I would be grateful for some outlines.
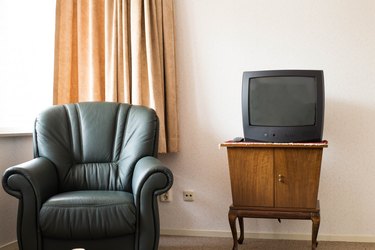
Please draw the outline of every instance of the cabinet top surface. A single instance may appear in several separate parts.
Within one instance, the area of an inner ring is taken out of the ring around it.
[[[260,147],[267,148],[265,147],[273,148],[277,147],[286,148],[324,148],[328,147],[328,141],[324,140],[325,141],[317,142],[308,142],[288,143],[280,143],[260,142],[239,142],[227,141],[218,145],[221,147],[232,147],[249,148]]]

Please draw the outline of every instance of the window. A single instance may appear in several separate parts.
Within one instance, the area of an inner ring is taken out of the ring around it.
[[[52,104],[53,88],[54,60],[55,8],[55,1],[3,0],[0,3],[0,118],[0,133],[19,133],[32,131],[34,119],[39,112]]]

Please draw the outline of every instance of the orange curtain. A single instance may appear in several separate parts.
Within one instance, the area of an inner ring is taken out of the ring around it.
[[[173,0],[57,0],[56,9],[55,64],[54,87],[54,104],[60,104],[87,101],[115,101],[148,106],[155,109],[160,120],[159,152],[178,152],[177,104],[174,37],[174,11]]]

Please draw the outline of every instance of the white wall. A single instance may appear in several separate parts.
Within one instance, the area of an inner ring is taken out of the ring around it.
[[[241,106],[240,102],[242,72],[248,70],[273,69],[323,69],[325,75],[326,107],[324,138],[329,140],[329,147],[324,153],[319,194],[322,217],[320,235],[335,236],[364,237],[375,242],[375,181],[375,166],[372,156],[375,151],[373,130],[375,123],[375,1],[369,0],[350,1],[330,0],[244,0],[228,1],[206,0],[175,0],[176,9],[177,63],[178,70],[181,147],[180,153],[161,158],[172,168],[175,178],[173,189],[174,202],[160,205],[162,230],[179,229],[230,231],[227,219],[227,213],[231,200],[229,176],[225,149],[218,150],[218,143],[242,134]],[[311,224],[305,221],[285,221],[281,224],[272,220],[245,220],[245,230],[249,232],[310,234]],[[183,189],[193,189],[196,194],[196,201],[189,203],[181,201]]]
[[[326,108],[324,137],[329,140],[329,148],[324,151],[320,190],[321,212],[322,217],[320,236],[367,237],[375,242],[375,183],[375,169],[371,154],[375,151],[373,129],[375,125],[375,20],[375,1],[369,0],[346,1],[334,0],[237,0],[233,1],[215,0],[175,0],[176,13],[177,65],[178,69],[181,152],[160,157],[174,171],[173,202],[160,204],[161,224],[162,230],[183,230],[230,231],[227,219],[227,213],[231,200],[229,176],[225,149],[218,150],[218,144],[228,139],[242,135],[242,124],[240,100],[242,72],[247,70],[296,68],[300,69],[323,69],[325,74]],[[0,138],[0,171],[13,164],[32,158],[31,138]],[[245,220],[246,232],[310,234],[311,224],[305,221],[284,221],[280,224],[273,220]],[[15,239],[16,200],[0,190],[0,246]],[[184,189],[195,190],[196,199],[193,203],[182,202],[182,193]],[[0,48],[3,42],[0,38]]]

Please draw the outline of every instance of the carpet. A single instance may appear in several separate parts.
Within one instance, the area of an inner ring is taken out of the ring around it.
[[[161,236],[160,239],[159,250],[232,250],[232,238],[199,237],[191,237],[169,236]],[[311,250],[311,241],[293,240],[277,240],[253,239],[245,238],[243,244],[238,246],[238,250],[278,250]],[[317,250],[375,250],[375,243],[342,242],[323,241],[318,243]]]

